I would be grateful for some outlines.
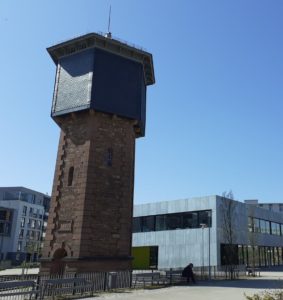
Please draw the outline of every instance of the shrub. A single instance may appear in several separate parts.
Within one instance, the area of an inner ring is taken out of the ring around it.
[[[246,299],[249,300],[283,300],[283,291],[274,291],[270,292],[264,291],[264,292],[257,294],[252,295],[254,296],[248,296],[245,294]]]

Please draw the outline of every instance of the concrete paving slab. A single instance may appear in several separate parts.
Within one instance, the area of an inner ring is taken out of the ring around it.
[[[277,290],[283,288],[283,272],[263,272],[261,277],[250,278],[241,280],[235,280],[231,281],[227,280],[212,281],[206,282],[200,282],[196,285],[181,286],[177,286],[151,290],[135,290],[118,293],[108,293],[99,295],[94,298],[88,298],[88,300],[92,299],[95,300],[138,300],[185,300],[189,299],[198,300],[239,300],[246,299],[244,295],[252,295],[256,293],[261,293],[265,291]]]
[[[21,275],[23,271],[23,269],[21,268],[12,268],[14,269],[9,269],[1,270],[0,272],[0,276],[17,275]],[[28,268],[30,269],[25,269],[25,274],[38,274],[39,270],[39,268]]]

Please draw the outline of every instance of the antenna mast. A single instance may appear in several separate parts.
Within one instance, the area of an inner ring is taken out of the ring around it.
[[[111,4],[109,10],[108,26],[108,32],[106,33],[106,37],[109,38],[113,37],[112,36],[111,31],[110,33],[111,18]]]

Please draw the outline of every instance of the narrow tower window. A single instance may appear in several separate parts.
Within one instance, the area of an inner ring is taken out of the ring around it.
[[[112,166],[113,152],[112,148],[108,148],[107,155],[107,164],[108,166]]]
[[[68,175],[68,186],[72,186],[73,181],[74,167],[70,167]]]

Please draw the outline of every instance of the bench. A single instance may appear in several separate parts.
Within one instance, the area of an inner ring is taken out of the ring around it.
[[[170,283],[170,285],[177,283],[182,283],[187,281],[187,278],[186,277],[182,277],[182,270],[168,270],[170,271],[166,271],[166,278],[168,278]]]
[[[59,295],[63,293],[61,292],[66,292],[72,295],[77,295],[75,294],[80,293],[82,295],[85,291],[90,292],[91,296],[93,296],[94,288],[94,283],[91,282],[86,280],[87,279],[82,278],[74,277],[76,278],[71,278],[51,279],[43,281],[43,286],[41,295],[41,299],[44,299],[45,296],[52,296],[53,300],[57,293]]]
[[[247,269],[246,267],[247,276],[251,276],[256,277],[256,276],[260,277],[260,268],[252,268],[248,267]]]
[[[20,296],[29,295],[29,299],[31,299],[32,295],[36,295],[40,292],[38,291],[36,282],[31,280],[29,281],[6,281],[0,282],[0,298],[5,297]]]
[[[162,284],[166,284],[168,283],[168,279],[160,274],[159,272],[152,272],[150,273],[139,273],[133,274],[134,287],[136,287],[137,283],[143,283],[143,287],[145,287],[147,283],[148,284],[152,285],[156,284],[158,285]]]

